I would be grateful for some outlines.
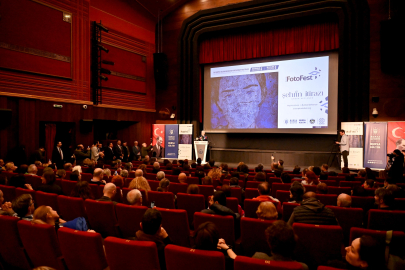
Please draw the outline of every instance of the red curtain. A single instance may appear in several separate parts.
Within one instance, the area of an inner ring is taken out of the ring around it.
[[[50,159],[52,159],[52,152],[55,145],[54,146],[56,131],[56,124],[46,124],[45,131],[45,140],[46,154],[46,158],[47,156],[46,162]]]
[[[199,49],[199,60],[200,64],[239,60],[300,53],[311,52],[317,52],[337,49],[339,46],[339,31],[337,22],[325,22],[321,23],[311,24],[290,27],[248,32],[218,36],[211,36],[201,41]]]

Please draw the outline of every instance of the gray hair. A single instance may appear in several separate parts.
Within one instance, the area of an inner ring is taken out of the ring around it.
[[[127,196],[127,200],[130,205],[133,205],[140,201],[140,200],[142,197],[142,196],[141,192],[137,189],[134,189],[129,192],[128,192]]]
[[[37,172],[37,168],[35,164],[30,164],[32,165],[29,165],[28,169],[28,173],[32,173]]]
[[[156,179],[159,181],[163,179],[164,177],[165,179],[165,173],[163,171],[159,171],[157,174]]]
[[[153,166],[155,169],[159,169],[160,167],[160,166],[159,162],[154,162]]]
[[[122,170],[120,174],[121,176],[127,178],[128,176],[128,171],[126,170]]]

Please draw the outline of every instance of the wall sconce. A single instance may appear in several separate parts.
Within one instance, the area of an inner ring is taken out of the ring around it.
[[[373,108],[372,115],[374,118],[378,117],[378,113],[379,115],[377,108]]]
[[[67,13],[63,13],[63,21],[70,23],[72,22],[72,15]]]

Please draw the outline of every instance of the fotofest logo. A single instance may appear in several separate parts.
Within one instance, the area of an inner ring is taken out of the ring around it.
[[[321,70],[316,67],[315,66],[314,70],[309,73],[309,76],[305,75],[295,76],[287,76],[286,78],[286,82],[296,82],[307,81],[314,80],[321,76]]]

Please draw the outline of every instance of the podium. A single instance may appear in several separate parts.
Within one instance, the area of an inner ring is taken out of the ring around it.
[[[205,164],[206,162],[206,158],[208,146],[209,141],[194,141],[194,143],[195,155],[196,159],[201,158],[201,164]]]

